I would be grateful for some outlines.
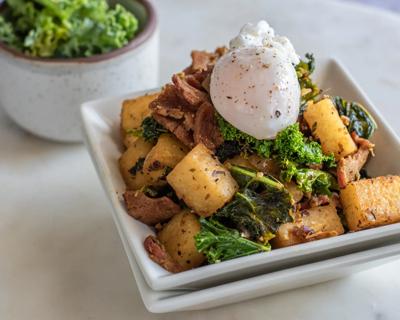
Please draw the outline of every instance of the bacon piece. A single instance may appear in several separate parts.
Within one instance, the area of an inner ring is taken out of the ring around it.
[[[187,83],[187,82],[183,77],[176,74],[172,76],[172,80],[176,87],[179,95],[181,96],[181,98],[187,102],[192,110],[196,110],[198,106],[204,102],[209,100],[208,94],[205,92],[201,91]]]
[[[195,143],[203,142],[210,150],[215,150],[223,141],[214,116],[214,111],[208,91],[210,76],[214,65],[218,58],[226,52],[226,48],[217,48],[212,54],[204,51],[192,51],[192,64],[181,73],[173,75],[171,84],[167,84],[163,89],[159,96],[149,106],[152,111],[153,118],[171,132],[184,144],[190,148],[194,147]]]
[[[360,178],[360,171],[363,167],[367,161],[370,151],[369,149],[364,147],[360,147],[357,152],[351,155],[345,157],[340,160],[338,164],[337,171],[337,176],[340,189],[341,188],[346,188],[347,184]],[[364,139],[362,140],[369,141]]]
[[[158,112],[161,108],[164,109],[184,109],[185,106],[184,106],[182,102],[175,86],[171,84],[167,84],[163,89],[161,94],[157,95],[159,96],[149,104],[149,108],[155,112]]]
[[[194,140],[195,144],[203,143],[207,148],[213,151],[219,146],[223,143],[223,138],[219,130],[216,119],[215,114],[215,110],[213,106],[208,102],[204,102],[199,108],[196,114],[195,120],[194,131]]]
[[[179,140],[185,145],[190,148],[194,147],[194,144],[192,132],[186,129],[184,124],[182,121],[174,119],[157,114],[153,114],[153,118],[159,123],[174,134],[177,138]]]
[[[189,67],[184,70],[185,74],[196,73],[207,70],[214,65],[217,60],[229,50],[225,47],[218,47],[213,53],[211,52],[193,50],[191,54],[192,59],[192,63],[190,67]]]
[[[128,213],[130,215],[136,219],[148,225],[152,226],[158,223],[164,222],[168,220],[173,216],[181,211],[180,206],[174,202],[169,198],[165,196],[160,198],[151,198],[147,196],[142,192],[138,191],[126,191],[123,196]]]
[[[209,63],[210,65],[214,59],[215,61],[215,54],[211,54],[205,51],[201,51],[193,50],[191,53],[192,63],[191,68],[193,72],[204,71],[208,69]]]
[[[185,271],[167,252],[165,248],[161,243],[156,237],[149,235],[144,241],[144,246],[151,260],[158,264],[168,271],[174,273]]]
[[[208,89],[207,83],[211,73],[212,69],[211,67],[210,70],[204,71],[199,73],[189,74],[185,76],[186,81],[192,86],[202,91],[205,90],[208,92],[207,87]]]

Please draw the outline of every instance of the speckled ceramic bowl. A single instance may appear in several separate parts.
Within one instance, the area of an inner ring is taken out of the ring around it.
[[[118,1],[135,14],[140,24],[140,31],[134,39],[126,46],[106,54],[98,55],[86,58],[62,59],[45,59],[28,57],[0,43],[0,104],[6,111],[11,118],[23,128],[39,136],[57,141],[74,142],[81,141],[81,134],[79,109],[82,102],[108,96],[113,96],[128,92],[141,90],[158,86],[159,57],[157,21],[154,8],[148,0],[122,0]]]

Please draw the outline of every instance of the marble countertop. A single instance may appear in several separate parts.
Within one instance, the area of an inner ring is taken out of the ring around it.
[[[342,279],[215,309],[204,311],[159,315],[148,314],[141,301],[106,200],[86,150],[83,145],[64,145],[40,140],[20,130],[0,111],[0,320],[35,319],[47,320],[60,319],[201,319],[205,318],[232,319],[332,319],[400,319],[400,306],[398,299],[400,291],[400,260]],[[317,56],[336,56],[344,63],[396,131],[400,135],[398,96],[400,91],[400,16],[387,12],[350,3],[315,0],[201,0],[156,0],[160,15],[161,35],[161,78],[164,83],[171,74],[189,64],[189,51],[194,48],[212,49],[231,38],[245,22],[266,19],[282,34],[287,35],[301,54],[311,51]]]

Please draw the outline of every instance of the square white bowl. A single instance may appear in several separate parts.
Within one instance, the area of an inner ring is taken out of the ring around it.
[[[148,311],[155,313],[161,313],[207,309],[252,299],[289,290],[337,279],[393,261],[400,257],[400,243],[380,247],[308,264],[269,273],[198,290],[177,290],[155,291],[148,286],[128,246],[126,239],[122,238],[125,250],[140,294],[143,302]]]
[[[202,288],[232,281],[335,257],[373,248],[390,243],[400,242],[400,224],[395,224],[307,243],[231,260],[221,263],[202,267],[176,274],[171,274],[150,260],[143,246],[143,242],[146,236],[154,233],[152,229],[138,221],[130,217],[127,213],[121,196],[125,190],[125,185],[118,169],[118,160],[123,150],[120,135],[120,111],[123,100],[135,97],[158,90],[149,90],[145,92],[138,92],[118,97],[108,98],[84,103],[81,108],[84,133],[87,145],[106,193],[111,203],[113,210],[113,217],[119,227],[121,238],[126,238],[127,248],[134,257],[147,283],[152,290],[195,289]],[[363,104],[375,118],[379,128],[371,141],[376,142],[375,156],[368,164],[367,168],[370,175],[374,176],[400,173],[400,140],[379,113],[342,65],[334,59],[319,59],[317,63],[317,67],[314,78],[318,85],[331,95],[340,95],[347,99],[357,101]]]

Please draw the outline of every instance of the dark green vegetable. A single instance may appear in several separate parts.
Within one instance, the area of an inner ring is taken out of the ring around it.
[[[293,206],[292,198],[288,192],[280,182],[272,178],[258,174],[249,169],[236,166],[232,166],[230,169],[233,176],[240,186],[240,191],[236,193],[235,198],[214,215],[215,219],[227,225],[239,230],[247,237],[253,240],[265,243],[273,237],[281,224],[292,221],[291,210]]]
[[[301,132],[299,128],[299,123],[292,124],[294,125],[289,126],[278,134],[274,142],[274,151],[281,162],[290,161],[305,165],[316,164],[324,164],[328,167],[335,167],[335,162],[333,154],[328,156],[324,155],[322,151],[321,146],[318,142],[307,140]]]
[[[151,117],[147,117],[143,120],[140,128],[136,130],[131,130],[127,131],[127,134],[130,134],[136,136],[143,137],[146,141],[153,142],[157,141],[157,140],[161,134],[169,132],[168,131],[168,130],[158,123],[154,118],[150,116]]]
[[[239,130],[229,123],[221,116],[217,113],[217,120],[219,128],[223,137],[225,141],[230,141],[237,142],[243,152],[254,152],[261,156],[268,159],[271,155],[271,149],[274,141],[268,140],[259,140]]]
[[[240,144],[236,141],[224,141],[217,149],[215,154],[222,163],[226,161],[228,159],[232,158],[237,155],[241,154],[241,149]]]
[[[209,263],[215,263],[262,252],[266,252],[271,250],[270,244],[264,245],[260,244],[241,237],[238,231],[226,227],[214,219],[208,219],[200,218],[201,230],[195,237],[195,243],[198,251],[204,253],[207,258]]]
[[[129,171],[131,175],[136,175],[137,173],[138,172],[142,170],[143,169],[143,165],[145,160],[145,158],[139,158],[135,164]]]
[[[0,41],[1,41],[10,46],[14,47],[18,47],[21,45],[20,44],[11,24],[10,22],[5,21],[4,17],[0,15]]]
[[[369,139],[377,128],[377,124],[373,118],[369,113],[361,104],[354,102],[350,102],[340,97],[333,97],[332,100],[338,111],[340,115],[348,117],[350,121],[348,127],[349,132],[355,131],[357,135],[365,139]]]
[[[106,0],[33,0],[29,1],[21,0],[6,0],[7,6],[3,16],[12,25],[17,41],[9,41],[9,36],[2,36],[7,27],[0,23],[0,40],[29,55],[40,57],[61,57],[66,58],[90,56],[107,52],[125,46],[134,36],[138,29],[138,20],[119,3],[111,9]]]
[[[296,67],[296,71],[300,86],[302,90],[305,89],[309,92],[302,96],[301,101],[302,102],[301,109],[303,109],[308,101],[313,99],[317,97],[321,92],[317,85],[312,81],[311,76],[315,69],[315,59],[313,54],[308,53],[305,55],[306,61],[302,59]]]
[[[338,186],[336,181],[334,177],[329,173],[324,171],[306,168],[299,168],[292,162],[287,161],[283,164],[284,168],[281,172],[281,176],[282,180],[289,182],[293,179],[297,184],[299,189],[305,192],[311,192],[315,194],[325,194],[330,196],[333,190],[338,190]]]
[[[143,188],[143,192],[149,197],[154,198],[159,198],[165,196],[171,198],[174,202],[179,203],[181,203],[180,202],[173,188],[168,184],[164,184],[160,185],[157,185],[147,186]]]
[[[278,157],[281,161],[288,160],[295,161],[302,164],[325,164],[329,167],[333,167],[335,164],[333,155],[327,156],[323,154],[320,144],[314,141],[306,140],[299,128],[299,124],[297,123],[287,127],[278,134],[275,140],[259,140],[249,135],[242,132],[230,124],[219,115],[218,116],[218,124],[225,141],[236,143],[239,147],[238,150],[254,152],[265,158],[269,158],[274,155]]]

